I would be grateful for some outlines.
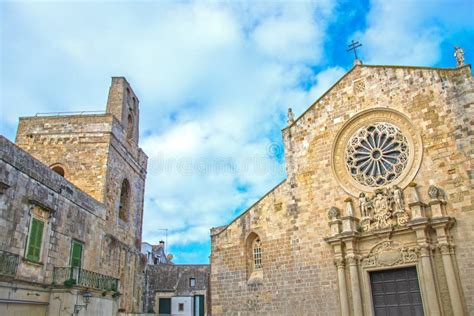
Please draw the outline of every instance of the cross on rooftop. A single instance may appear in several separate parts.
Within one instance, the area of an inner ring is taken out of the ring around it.
[[[347,46],[349,47],[346,51],[348,52],[352,50],[354,51],[354,54],[355,60],[358,60],[357,51],[356,53],[357,48],[362,46],[362,44],[361,44],[357,41],[352,40],[350,44]]]

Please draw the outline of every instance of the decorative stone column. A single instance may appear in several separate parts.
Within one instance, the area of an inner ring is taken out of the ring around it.
[[[446,216],[442,217],[437,217],[432,219],[432,226],[436,231],[438,243],[438,248],[440,251],[442,257],[443,265],[448,287],[451,304],[454,315],[464,315],[464,307],[462,299],[462,292],[461,292],[456,272],[454,266],[453,258],[454,254],[454,247],[450,241],[449,230],[454,224],[454,219]]]
[[[451,253],[452,246],[446,243],[438,245],[442,256],[443,264],[450,296],[451,304],[453,311],[453,315],[464,315],[464,311],[459,288],[452,260]]]
[[[361,295],[361,291],[359,279],[358,257],[354,255],[346,256],[346,259],[349,265],[350,278],[351,282],[352,299],[353,301],[354,315],[363,315],[362,299]]]
[[[432,264],[431,253],[432,251],[427,232],[429,225],[429,220],[425,217],[421,217],[417,218],[413,218],[408,224],[415,231],[417,243],[420,250],[420,257],[422,277],[421,281],[424,292],[423,296],[425,300],[424,306],[427,308],[426,314],[432,316],[441,315],[441,310],[438,298],[435,281],[435,277]]]
[[[421,246],[420,251],[421,260],[423,275],[423,277],[426,293],[427,305],[429,309],[428,314],[434,316],[441,315],[441,311],[437,295],[436,287],[434,279],[434,274],[431,261],[431,246],[428,244]]]
[[[351,288],[352,298],[353,303],[354,315],[363,315],[362,299],[361,292],[360,282],[359,277],[359,269],[358,265],[359,261],[359,257],[357,255],[358,251],[357,246],[358,234],[353,233],[349,236],[343,238],[346,251],[346,263],[349,267],[349,272],[351,284]]]
[[[350,314],[349,309],[349,305],[347,292],[347,288],[345,274],[345,263],[343,258],[338,258],[334,260],[337,269],[338,281],[340,297],[341,307],[341,315],[344,316],[349,316]]]

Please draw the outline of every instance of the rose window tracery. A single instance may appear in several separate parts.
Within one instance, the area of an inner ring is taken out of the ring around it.
[[[365,126],[356,131],[348,141],[345,152],[345,157],[346,167],[352,178],[362,185],[372,187],[377,187],[386,185],[397,179],[402,173],[407,166],[408,158],[410,153],[407,139],[402,133],[400,129],[394,125],[384,122],[380,122]]]

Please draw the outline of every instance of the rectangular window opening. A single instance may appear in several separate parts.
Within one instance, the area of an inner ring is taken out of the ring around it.
[[[189,286],[191,287],[195,287],[196,285],[196,279],[194,278],[190,278],[189,281]]]
[[[26,257],[29,260],[36,262],[40,262],[41,250],[43,238],[44,225],[44,221],[38,219],[32,216],[32,218],[29,235],[28,239],[28,243]]]
[[[71,256],[70,263],[71,267],[79,267],[79,269],[82,265],[82,261],[83,245],[82,243],[75,240],[73,240],[71,246]]]
[[[258,239],[254,246],[253,251],[253,255],[254,265],[255,269],[261,269],[262,267],[262,251],[260,246],[260,242]]]

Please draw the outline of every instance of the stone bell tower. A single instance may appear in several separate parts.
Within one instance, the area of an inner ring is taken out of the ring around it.
[[[105,234],[100,237],[106,251],[100,260],[105,273],[120,279],[121,288],[120,307],[128,311],[137,311],[140,300],[139,291],[139,249],[141,241],[143,214],[144,191],[147,165],[147,157],[138,145],[139,137],[139,101],[125,77],[113,77],[110,89],[105,112],[89,112],[49,113],[20,118],[16,139],[18,145],[83,191],[104,205],[105,211],[101,219],[107,223],[104,228]],[[119,263],[111,265],[105,253],[113,255]],[[59,189],[68,192],[68,187]]]
[[[119,121],[126,133],[127,140],[138,144],[139,132],[139,102],[138,98],[135,94],[127,81],[124,77],[112,77],[112,83],[109,92],[106,112],[114,115]]]

